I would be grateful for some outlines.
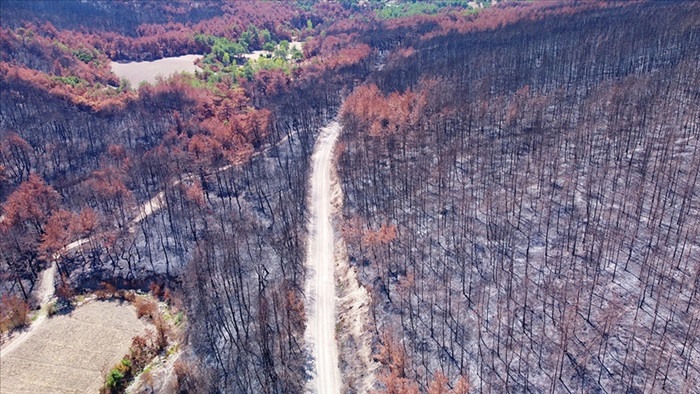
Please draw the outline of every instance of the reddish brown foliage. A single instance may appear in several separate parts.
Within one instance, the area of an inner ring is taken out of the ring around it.
[[[72,212],[61,209],[52,214],[49,218],[45,226],[44,233],[41,238],[41,244],[38,246],[45,260],[49,260],[66,245],[73,239],[75,234],[79,232],[81,226],[78,218]]]
[[[112,284],[107,282],[101,282],[98,289],[95,291],[95,295],[96,295],[98,299],[108,299],[114,297],[117,292],[117,288]]]
[[[99,87],[88,84],[79,84],[74,86],[63,82],[39,71],[33,70],[25,67],[13,65],[6,62],[0,62],[0,81],[5,80],[23,85],[27,85],[36,89],[47,92],[66,101],[70,102],[76,105],[94,109],[96,111],[116,111],[124,108],[128,102],[133,101],[137,96],[131,91],[121,91],[104,87]]]
[[[158,299],[162,298],[163,293],[163,289],[162,287],[159,283],[153,282],[149,285],[149,289],[152,295]]]
[[[402,344],[396,340],[392,334],[386,331],[382,337],[382,341],[378,358],[381,364],[384,366],[385,370],[379,377],[380,382],[384,385],[385,389],[378,392],[390,394],[415,394],[419,393],[418,384],[406,377],[406,370],[407,356]]]
[[[395,225],[391,225],[383,224],[379,229],[375,231],[370,229],[365,231],[362,237],[362,244],[367,246],[384,245],[391,243],[395,239],[397,234],[397,230]]]
[[[157,353],[155,350],[155,346],[152,335],[148,335],[142,336],[137,336],[133,338],[131,347],[130,348],[130,356],[133,363],[137,366],[143,367],[150,362]]]
[[[98,224],[97,215],[93,209],[89,207],[82,209],[78,217],[77,230],[80,236],[85,237],[90,237]]]
[[[72,37],[63,37],[53,28],[42,28],[32,24],[29,24],[14,31],[7,29],[0,29],[0,45],[4,49],[0,54],[0,61],[61,77],[75,76],[91,84],[98,82],[104,84],[118,85],[119,81],[109,68],[109,59],[93,49],[91,45],[81,40],[76,40]]]
[[[367,85],[359,88],[346,100],[341,111],[343,120],[366,130],[373,136],[391,135],[404,132],[408,129],[414,127],[418,122],[425,106],[425,96],[421,93],[414,93],[410,91],[402,94],[394,92],[388,96],[383,95],[375,85]]]
[[[137,314],[139,318],[145,317],[153,321],[158,315],[158,307],[156,303],[148,299],[140,297],[134,299],[134,304],[136,308]]]
[[[206,202],[204,196],[204,191],[200,182],[195,182],[190,186],[185,188],[185,196],[188,201],[194,204],[198,207],[206,207]]]
[[[35,174],[31,174],[28,180],[20,185],[18,189],[9,196],[3,207],[5,218],[3,225],[8,227],[19,226],[26,227],[39,235],[43,233],[45,224],[53,212],[58,208],[59,194],[42,179]]]
[[[3,294],[0,298],[0,333],[4,333],[13,329],[25,326],[30,323],[29,315],[29,305],[21,297],[9,294]]]

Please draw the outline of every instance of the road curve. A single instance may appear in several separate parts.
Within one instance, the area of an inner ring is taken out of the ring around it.
[[[330,217],[331,209],[331,174],[333,149],[340,131],[340,125],[335,121],[322,129],[316,145],[312,160],[311,190],[310,207],[311,218],[309,226],[310,238],[307,254],[307,266],[309,274],[307,281],[307,303],[309,315],[306,337],[311,346],[316,372],[312,379],[310,391],[319,394],[339,394],[341,386],[340,372],[338,362],[338,348],[335,335],[335,317],[336,293],[334,275],[334,240]]]

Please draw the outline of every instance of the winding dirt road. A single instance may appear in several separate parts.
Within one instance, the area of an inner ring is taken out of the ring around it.
[[[311,382],[310,391],[320,394],[340,394],[341,382],[335,326],[336,293],[334,275],[334,240],[330,217],[331,211],[331,170],[333,149],[340,131],[340,125],[335,121],[322,130],[316,145],[312,161],[311,196],[309,201],[311,214],[310,229],[310,241],[308,246],[307,265],[309,272],[307,287],[309,318],[306,335],[308,343],[312,346],[316,373]]]

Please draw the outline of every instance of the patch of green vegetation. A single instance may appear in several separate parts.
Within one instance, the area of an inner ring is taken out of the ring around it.
[[[117,88],[117,92],[120,93],[122,92],[131,90],[131,82],[127,79],[125,78],[121,78],[120,81],[119,87]],[[84,300],[84,296],[83,299],[78,299],[78,302],[82,302]]]
[[[55,76],[51,78],[59,82],[72,86],[77,86],[83,84],[88,84],[88,82],[78,77],[74,76],[65,76],[67,77],[59,76]]]
[[[425,2],[416,2],[414,3],[388,4],[376,11],[378,17],[384,19],[391,19],[423,14],[435,14],[440,9],[436,4]]]
[[[232,41],[227,38],[200,34],[195,37],[195,40],[211,47],[210,53],[205,56],[203,60],[205,63],[210,64],[222,63],[226,66],[230,65],[232,59],[238,59],[242,55],[248,52],[248,46],[241,43]]]
[[[132,373],[132,362],[127,358],[123,358],[117,366],[113,367],[109,372],[106,378],[105,387],[107,393],[115,393],[122,392]]]
[[[275,41],[269,31],[250,25],[239,37],[236,41],[227,38],[201,34],[195,36],[195,40],[210,48],[210,52],[204,55],[199,65],[203,70],[195,72],[195,78],[189,81],[193,87],[210,89],[216,91],[221,82],[231,86],[236,85],[240,79],[252,80],[257,72],[264,70],[281,70],[289,74],[294,67],[294,64],[303,60],[304,54],[297,46],[293,46],[287,40]],[[255,60],[246,55],[255,51],[262,51]],[[313,23],[309,20],[306,27],[313,29]]]
[[[316,0],[296,0],[295,3],[297,7],[304,11],[309,12],[313,9],[314,5],[319,1]]]
[[[368,7],[373,9],[385,4],[388,0],[340,0],[340,4],[347,9],[359,10]]]
[[[261,49],[264,44],[269,42],[273,42],[271,33],[266,29],[259,29],[254,25],[251,24],[239,37],[239,42],[253,50]]]
[[[166,351],[166,356],[169,357],[176,353],[179,349],[179,346],[176,344],[173,345],[168,347]]]
[[[472,9],[468,9],[463,12],[463,15],[466,16],[478,14],[482,9],[480,8],[474,8]]]
[[[379,18],[386,19],[391,19],[411,16],[416,15],[430,15],[438,13],[441,9],[449,7],[470,8],[469,4],[470,0],[444,0],[432,1],[410,0],[412,1],[394,2],[384,2],[376,8],[376,13]],[[476,3],[488,3],[488,1],[480,1]]]
[[[214,85],[228,78],[232,79],[233,84],[240,78],[251,80],[258,71],[265,70],[282,70],[288,74],[293,67],[293,64],[303,59],[303,52],[296,47],[291,47],[287,41],[283,41],[278,45],[270,46],[266,44],[266,50],[273,49],[266,54],[264,53],[256,59],[246,59],[242,57],[237,57],[234,62],[230,57],[223,56],[220,62],[217,54],[209,54],[204,57],[201,65],[204,70],[196,74],[203,82],[195,87],[204,87],[204,85]],[[193,84],[197,84],[193,80]]]
[[[56,39],[55,38],[52,42],[54,45],[62,51],[66,53],[71,53],[72,51],[64,44]]]
[[[209,65],[203,64],[203,71],[196,71],[194,75],[187,73],[182,73],[183,80],[187,82],[194,88],[202,88],[207,89],[219,95],[219,92],[218,84],[224,83],[230,86],[235,85],[238,77],[238,71],[239,67],[235,65],[215,70]]]
[[[209,54],[205,56],[204,62],[210,64],[222,63],[224,67],[236,63],[242,63],[243,59],[242,55],[248,53],[253,50],[258,50],[263,49],[267,46],[275,47],[276,43],[272,38],[271,33],[266,29],[259,29],[253,25],[249,25],[247,29],[241,33],[237,41],[223,37],[201,34],[195,35],[195,40],[199,43],[210,47],[211,49]]]
[[[124,378],[124,374],[117,369],[115,368],[110,371],[107,377],[106,383],[107,387],[111,389],[115,389],[120,386]]]
[[[178,312],[174,317],[173,321],[175,326],[178,327],[181,325],[184,320],[184,316],[183,312]]]
[[[262,57],[256,60],[257,61],[250,62],[254,70],[254,71],[263,70],[271,70],[280,69],[288,71],[288,62],[282,57],[276,57],[274,58],[266,58]]]
[[[82,47],[78,49],[73,51],[73,55],[81,61],[86,64],[96,59],[96,55],[87,49]]]
[[[277,58],[283,58],[283,59],[287,57],[290,48],[289,46],[289,42],[285,40],[281,40],[274,52],[274,57]]]

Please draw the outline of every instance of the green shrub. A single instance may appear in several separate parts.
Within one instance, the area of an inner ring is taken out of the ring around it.
[[[104,388],[103,386],[102,393],[121,393],[132,375],[132,365],[131,360],[125,357],[117,365],[111,369],[107,375]]]
[[[124,377],[126,376],[116,368],[112,368],[107,376],[105,387],[106,387],[108,393],[117,393],[123,384]]]
[[[75,76],[69,76],[65,77],[61,76],[54,76],[53,79],[61,83],[66,84],[72,86],[76,86],[84,82],[87,84],[87,81]]]
[[[76,50],[73,52],[74,56],[84,63],[88,63],[95,59],[95,55],[88,50],[84,48],[79,48],[81,49]]]

